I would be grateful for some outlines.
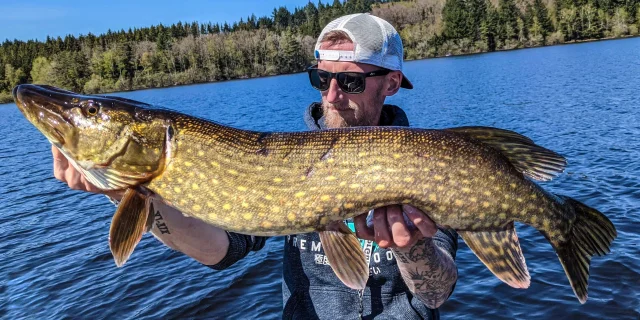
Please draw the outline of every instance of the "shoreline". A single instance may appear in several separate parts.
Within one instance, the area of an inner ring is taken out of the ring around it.
[[[405,62],[418,61],[432,59],[436,59],[468,56],[521,50],[540,48],[588,43],[603,41],[611,41],[635,38],[639,38],[640,34],[638,35],[628,35],[620,37],[614,37],[593,39],[579,40],[549,45],[524,47],[509,49],[504,49],[493,51],[476,52],[459,54],[445,55],[408,60],[404,60]],[[253,77],[241,77],[232,79],[213,81],[197,82],[186,84],[180,84],[158,87],[140,88],[128,90],[120,91],[101,92],[92,95],[110,94],[122,92],[129,92],[147,90],[160,89],[213,83],[246,80],[250,79],[267,78],[271,77],[296,74],[306,72],[301,70],[300,72],[286,73]],[[0,105],[14,103],[13,99],[9,92],[7,100],[4,94],[0,94]]]
[[[518,48],[508,49],[503,49],[492,51],[475,52],[471,53],[455,54],[448,56],[445,55],[432,57],[415,59],[409,60],[404,60],[405,62],[432,59],[448,58],[457,57],[477,55],[494,53],[515,51],[531,49],[551,47],[559,46],[580,44],[603,41],[611,41],[628,39],[635,38],[640,38],[640,34],[636,35],[628,35],[620,37],[610,37],[594,39],[577,40],[555,44],[539,46],[522,47]]]

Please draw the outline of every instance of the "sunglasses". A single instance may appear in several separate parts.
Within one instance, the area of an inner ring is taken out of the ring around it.
[[[320,91],[324,91],[329,90],[331,79],[336,78],[338,86],[343,92],[350,94],[357,94],[361,93],[365,90],[366,78],[370,77],[381,76],[389,74],[392,70],[384,69],[364,73],[358,72],[342,72],[332,73],[324,70],[318,69],[316,65],[307,69],[312,87]]]

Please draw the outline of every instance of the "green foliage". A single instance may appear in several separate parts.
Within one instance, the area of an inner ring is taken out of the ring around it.
[[[158,51],[168,50],[171,46],[172,38],[170,34],[170,31],[166,29],[161,25],[160,24],[160,29],[157,34],[156,39],[156,47]]]
[[[518,24],[518,18],[520,18],[520,10],[516,7],[515,0],[499,0],[499,15],[498,36],[499,40],[503,43],[510,41],[518,40],[520,31],[520,27]]]
[[[370,12],[387,20],[398,29],[405,45],[405,59],[416,59],[454,54],[482,52],[569,42],[581,40],[637,35],[640,28],[640,0],[498,0],[497,7],[489,0],[421,0],[401,1],[379,0],[327,0],[309,3],[290,12],[286,7],[275,8],[270,16],[257,17],[252,15],[229,24],[186,22],[116,31],[108,30],[105,34],[58,37],[49,37],[44,41],[6,41],[0,45],[0,102],[11,101],[10,90],[17,84],[31,82],[53,85],[76,91],[95,93],[263,76],[302,71],[312,60],[313,47],[322,27],[338,16],[359,12]]]
[[[273,14],[273,23],[277,31],[278,30],[286,29],[292,22],[293,17],[286,7],[283,6],[277,9],[274,9]]]
[[[306,61],[305,55],[302,54],[301,50],[301,46],[297,39],[296,40],[289,29],[281,38],[280,48],[280,52],[278,56],[278,61],[277,66],[281,73],[289,73],[296,72],[304,68]]]
[[[486,0],[468,0],[466,4],[468,15],[468,23],[467,21],[468,34],[467,35],[475,41],[479,40],[482,36],[482,32],[481,27],[483,22],[487,20],[487,6],[492,4],[486,2]]]
[[[540,0],[535,0],[533,5],[535,17],[540,25],[543,32],[549,33],[553,31],[553,27],[551,19],[549,15],[548,9],[544,3]]]
[[[30,74],[32,83],[41,84],[49,84],[48,82],[53,76],[53,70],[51,62],[45,57],[38,57],[33,61],[33,65]]]
[[[461,39],[469,36],[469,22],[470,20],[464,0],[447,0],[443,9],[442,16],[443,14],[444,30],[443,35],[449,39]]]
[[[488,51],[495,51],[497,46],[497,38],[499,21],[500,21],[498,12],[494,7],[489,8],[487,13],[487,17],[481,24],[481,40],[485,45]]]
[[[623,36],[629,34],[629,27],[627,23],[629,16],[625,8],[623,7],[619,7],[615,9],[612,21],[612,36],[617,37]]]
[[[10,89],[10,90],[19,84],[25,83],[27,78],[25,73],[22,68],[15,69],[10,63],[5,66],[5,74],[4,78],[5,78],[6,87]]]
[[[0,103],[7,103],[13,101],[13,98],[10,92],[4,92],[0,91]]]
[[[530,26],[533,37],[541,38],[538,44],[544,45],[546,41],[547,36],[553,31],[553,27],[551,19],[547,8],[545,4],[540,0],[534,0],[532,8],[532,18]]]
[[[90,75],[87,59],[85,57],[81,52],[69,51],[63,51],[55,55],[51,66],[53,71],[51,76],[47,81],[56,86],[74,91],[81,92]]]

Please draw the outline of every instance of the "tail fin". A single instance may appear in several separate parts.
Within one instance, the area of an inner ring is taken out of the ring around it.
[[[566,207],[575,212],[576,218],[571,226],[567,235],[567,239],[563,242],[557,242],[551,241],[575,294],[581,303],[585,303],[588,296],[587,290],[588,284],[589,268],[591,257],[596,254],[600,256],[610,252],[610,245],[617,235],[615,227],[611,221],[602,213],[575,200],[567,197],[563,197]]]

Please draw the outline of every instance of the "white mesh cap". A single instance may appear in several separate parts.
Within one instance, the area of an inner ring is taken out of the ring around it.
[[[395,28],[385,20],[367,13],[360,13],[340,17],[328,23],[322,31],[316,43],[314,55],[317,60],[348,61],[369,64],[396,71],[402,71],[403,61],[403,46],[401,38]],[[354,44],[354,51],[320,50],[321,41],[327,33],[337,30],[342,31],[346,33]],[[403,73],[403,79],[400,86],[412,90],[413,86]]]

